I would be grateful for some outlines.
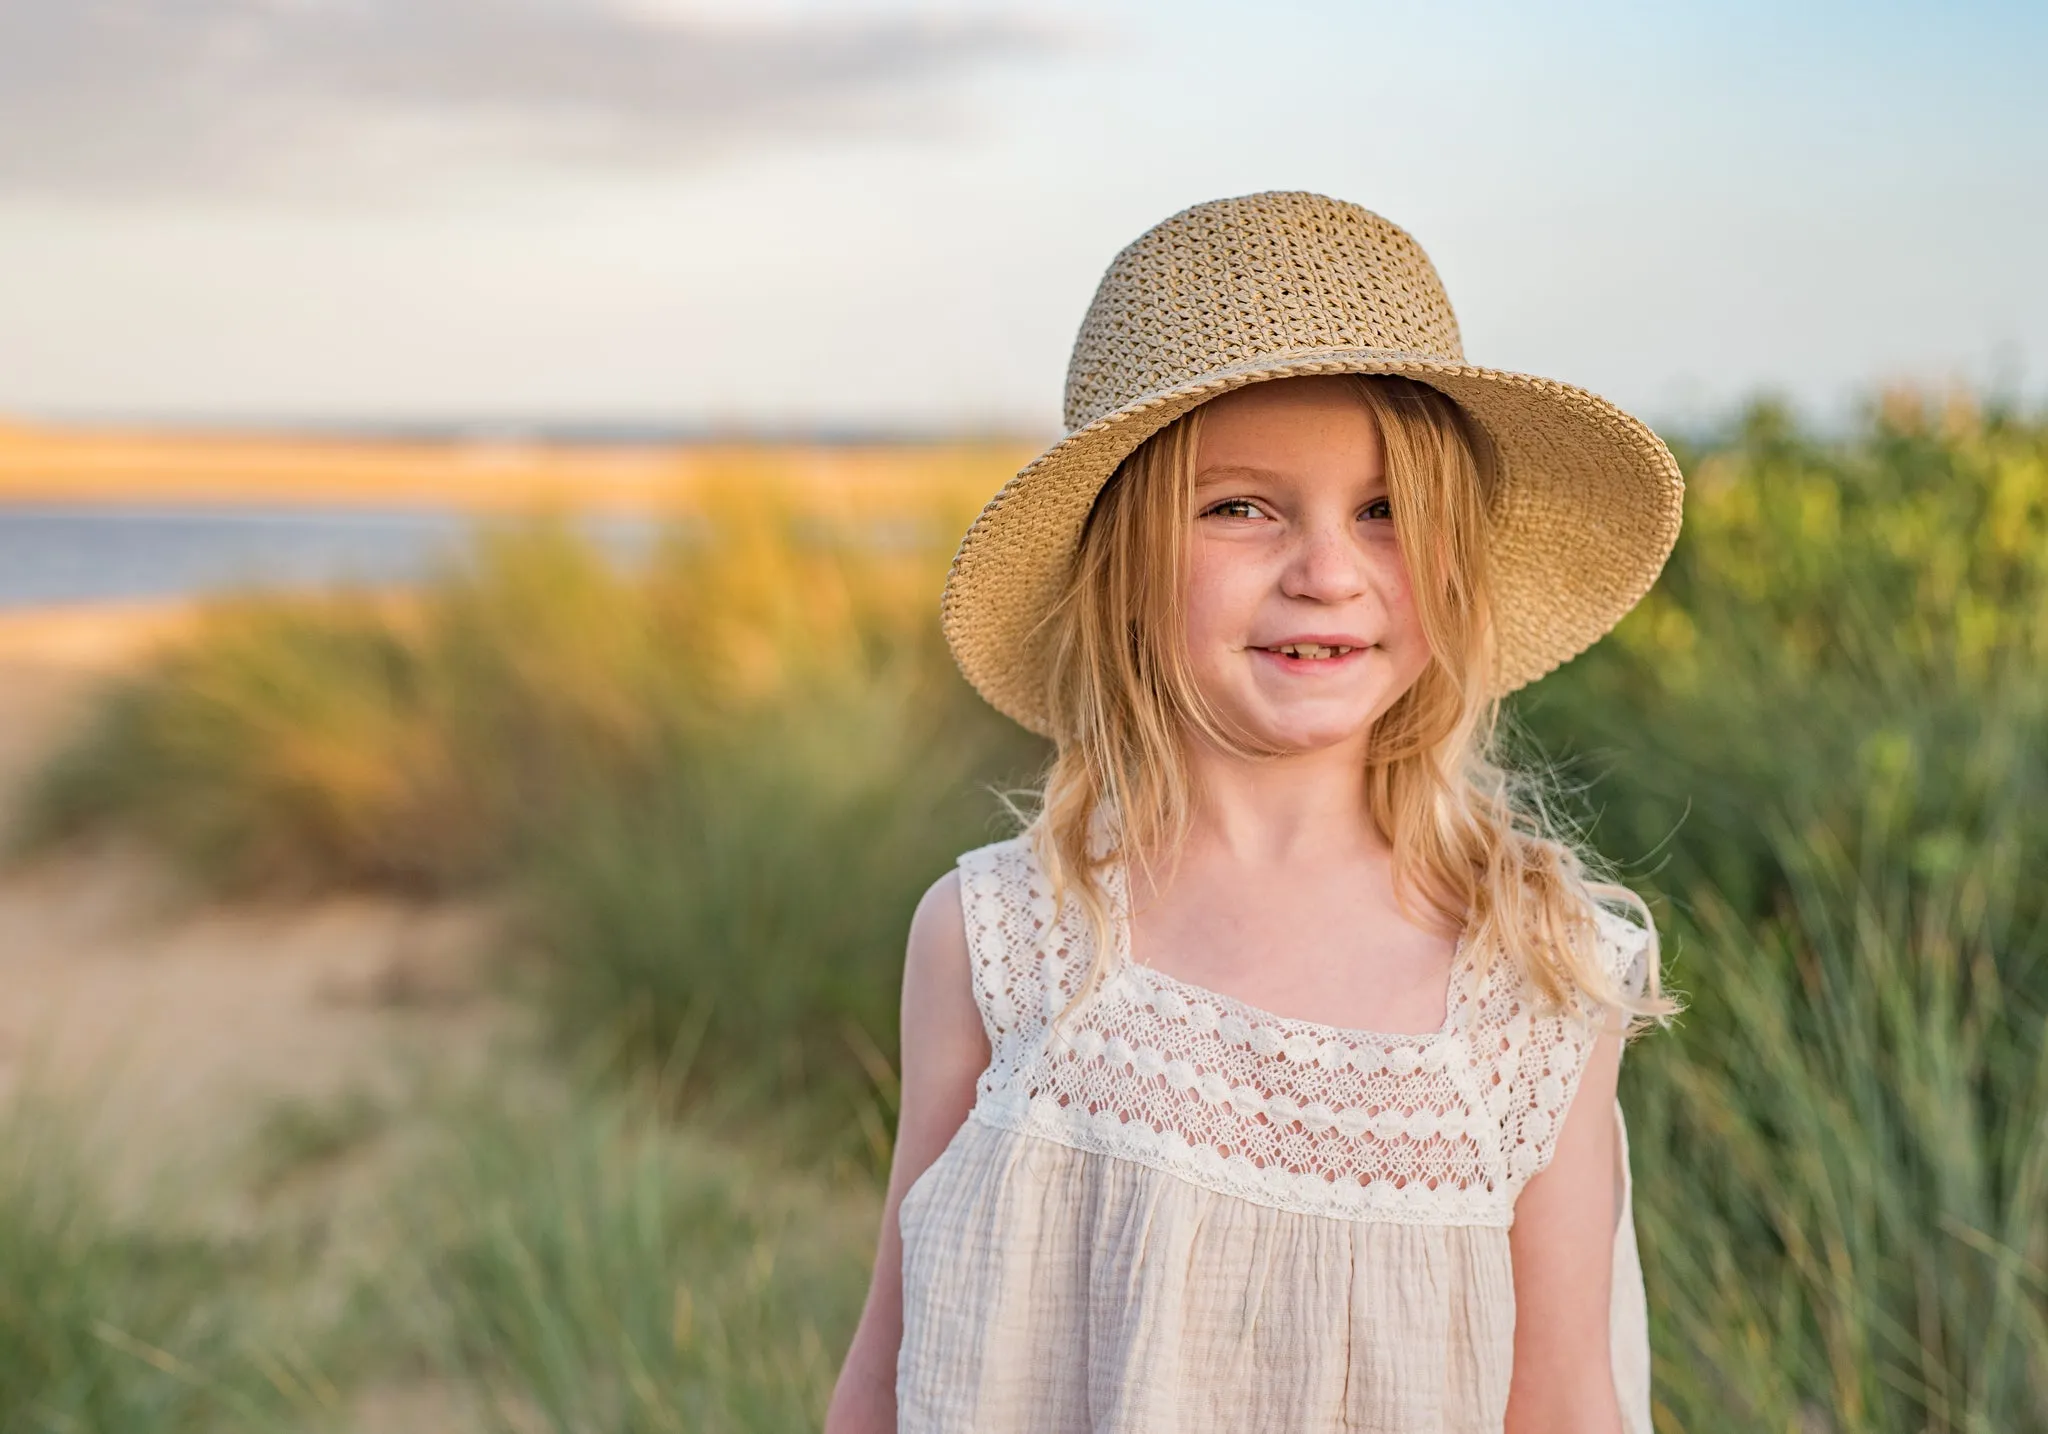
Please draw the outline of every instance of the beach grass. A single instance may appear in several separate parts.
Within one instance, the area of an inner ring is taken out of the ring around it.
[[[313,1428],[322,1420],[325,1388],[302,1348],[273,1337],[263,1312],[282,1280],[282,1253],[262,1241],[240,1240],[211,1229],[173,1196],[156,1191],[118,1202],[105,1175],[106,1154],[80,1135],[76,1106],[39,1091],[13,1094],[0,1121],[0,1430],[7,1434],[213,1434],[217,1431]]]
[[[645,1089],[585,1088],[567,1101],[510,1105],[480,1093],[442,1110],[444,1137],[391,1194],[406,1271],[381,1270],[364,1297],[412,1331],[412,1361],[472,1392],[478,1429],[636,1434],[738,1434],[818,1427],[865,1292],[879,1203],[869,1182],[838,1186],[669,1121]]]
[[[1664,581],[1614,636],[1534,691],[1517,716],[1541,749],[1571,754],[1581,817],[1608,853],[1633,863],[1663,913],[1672,979],[1690,1002],[1676,1029],[1635,1047],[1626,1080],[1645,1266],[1655,1322],[1662,1427],[1983,1433],[2048,1427],[2048,890],[2030,875],[2048,835],[2048,425],[2016,415],[1899,394],[1876,408],[1851,440],[1819,443],[1766,405],[1689,463],[1687,530]]]
[[[1793,895],[1782,914],[1754,922],[1708,891],[1695,891],[1680,936],[1694,1001],[1693,1024],[1659,1050],[1645,1045],[1628,1088],[1641,1243],[1657,1321],[1658,1389],[1675,1428],[1995,1431],[2048,1428],[2048,1021],[2024,981],[2048,961],[2048,929],[2019,913],[2029,860],[2013,826],[1994,820],[1955,866],[1920,885],[1888,875],[1881,853],[1837,847],[1824,830],[1775,824],[1771,836]]]

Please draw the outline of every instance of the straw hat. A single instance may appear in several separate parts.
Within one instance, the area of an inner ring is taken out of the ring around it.
[[[941,602],[943,631],[962,670],[987,701],[1028,728],[1049,735],[1047,644],[1039,623],[1060,593],[1092,503],[1117,466],[1149,436],[1204,401],[1247,384],[1285,376],[1336,373],[1399,374],[1423,381],[1455,400],[1487,432],[1500,460],[1500,480],[1492,507],[1499,643],[1491,690],[1503,695],[1547,673],[1604,635],[1651,586],[1677,540],[1683,483],[1671,452],[1644,424],[1586,390],[1548,379],[1468,364],[1450,303],[1430,259],[1404,230],[1364,208],[1312,193],[1270,192],[1197,204],[1148,230],[1112,260],[1083,322],[1068,369],[1064,416],[1068,434],[1009,481],[982,510],[955,555]]]

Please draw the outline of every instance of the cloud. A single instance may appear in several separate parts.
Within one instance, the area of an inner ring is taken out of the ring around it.
[[[934,82],[976,62],[1045,48],[1048,35],[1007,20],[887,17],[741,24],[677,17],[611,0],[0,0],[0,194],[70,196],[396,192],[462,175],[533,166],[644,170],[683,166],[741,142],[931,119]]]

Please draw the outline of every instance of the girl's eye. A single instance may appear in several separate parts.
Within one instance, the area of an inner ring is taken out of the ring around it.
[[[1266,516],[1261,508],[1251,500],[1239,498],[1233,498],[1214,504],[1204,512],[1204,516],[1224,516],[1236,518],[1257,518]]]
[[[1365,506],[1364,515],[1367,519],[1392,520],[1391,504],[1389,499],[1381,498],[1372,501]]]

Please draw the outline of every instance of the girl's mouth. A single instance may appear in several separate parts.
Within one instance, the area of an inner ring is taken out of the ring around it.
[[[1249,650],[1276,660],[1286,669],[1303,670],[1313,666],[1323,670],[1346,665],[1346,660],[1367,650],[1368,645],[1355,642],[1324,642],[1301,640],[1265,646],[1252,646]]]
[[[1345,655],[1357,649],[1353,646],[1341,645],[1328,645],[1310,642],[1283,644],[1275,647],[1261,649],[1292,658],[1312,660],[1324,660]]]

